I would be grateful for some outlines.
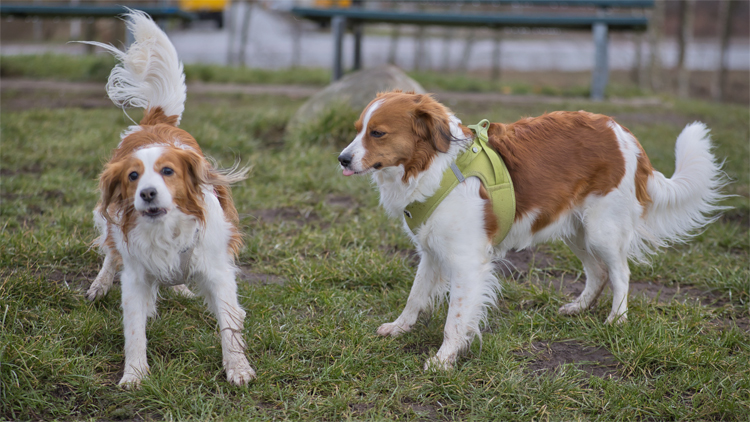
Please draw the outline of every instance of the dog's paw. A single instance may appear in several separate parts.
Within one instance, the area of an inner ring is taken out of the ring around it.
[[[584,306],[579,302],[575,301],[566,304],[559,308],[558,313],[562,315],[576,315],[588,308]]]
[[[227,379],[231,385],[242,386],[247,385],[249,381],[256,378],[256,374],[245,357],[243,355],[242,359],[236,359],[233,363],[225,365],[227,377]]]
[[[196,297],[196,296],[186,285],[182,284],[182,285],[171,286],[172,291],[177,294],[186,298],[190,298],[191,299]]]
[[[454,365],[454,361],[450,359],[442,360],[438,356],[434,356],[427,360],[424,366],[424,371],[448,371],[453,369]]]
[[[607,324],[613,324],[611,325],[621,324],[627,322],[627,313],[619,314],[619,315],[611,313],[608,317],[605,322]]]
[[[395,323],[386,323],[381,325],[377,330],[377,334],[381,336],[387,336],[396,337],[411,330],[410,326],[405,327],[398,324],[394,322]]]
[[[98,278],[92,284],[84,296],[90,301],[94,301],[103,297],[108,293],[109,287],[99,282]]]
[[[118,384],[122,388],[130,390],[135,390],[140,389],[140,386],[142,378],[139,374],[132,372],[126,372],[121,379]]]

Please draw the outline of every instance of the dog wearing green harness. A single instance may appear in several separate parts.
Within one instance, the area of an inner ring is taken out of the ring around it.
[[[676,140],[676,172],[670,179],[654,169],[636,137],[610,117],[584,112],[555,112],[509,124],[482,122],[467,127],[446,107],[427,95],[396,91],[379,94],[362,113],[355,125],[358,135],[338,156],[345,176],[369,174],[380,191],[380,203],[389,215],[401,221],[404,229],[416,246],[420,260],[406,306],[398,318],[377,328],[378,335],[396,336],[412,330],[421,314],[428,314],[447,297],[448,311],[441,348],[425,363],[425,368],[448,369],[480,333],[480,326],[487,316],[487,308],[494,305],[500,286],[493,267],[507,252],[554,239],[562,239],[583,262],[587,282],[581,295],[559,309],[560,314],[574,315],[594,305],[608,281],[612,291],[612,308],[606,322],[619,323],[627,319],[627,296],[629,284],[629,260],[642,261],[668,243],[687,240],[693,232],[712,221],[722,199],[721,188],[725,183],[720,165],[711,152],[711,142],[707,127],[699,122],[688,125]]]

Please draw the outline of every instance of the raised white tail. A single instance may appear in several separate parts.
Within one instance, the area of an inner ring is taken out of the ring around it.
[[[647,184],[647,190],[653,202],[647,210],[638,231],[640,239],[636,239],[637,247],[636,256],[641,257],[643,253],[651,253],[657,248],[676,242],[682,242],[695,235],[697,230],[717,219],[716,212],[727,208],[717,205],[725,196],[720,191],[728,182],[722,169],[722,162],[718,162],[712,151],[712,146],[708,128],[703,123],[695,122],[686,126],[677,139],[675,149],[676,160],[675,171],[671,178],[667,178],[660,172],[654,171]]]
[[[107,88],[109,98],[119,107],[135,107],[147,109],[161,107],[167,116],[176,115],[178,125],[182,114],[186,98],[186,90],[183,66],[172,43],[167,36],[147,14],[141,11],[130,9],[125,16],[128,30],[133,34],[135,41],[126,51],[122,51],[111,45],[95,42],[85,42],[105,49],[112,53],[121,63],[114,67],[109,77]]]

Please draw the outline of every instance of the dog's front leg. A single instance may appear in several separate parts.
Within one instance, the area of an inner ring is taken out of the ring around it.
[[[143,274],[135,274],[133,270],[126,268],[122,275],[122,301],[125,344],[125,362],[124,375],[118,384],[127,388],[138,388],[142,379],[149,373],[146,350],[147,343],[146,336],[146,326],[147,318],[155,314],[156,308],[156,295],[158,287],[146,282]]]
[[[251,367],[245,355],[246,346],[242,333],[246,313],[241,307],[237,299],[237,290],[234,271],[226,270],[220,272],[202,287],[207,302],[218,321],[219,325],[222,346],[223,366],[226,372],[228,381],[232,384],[240,386],[245,385],[256,376],[255,372]]]
[[[422,251],[420,254],[421,259],[417,271],[406,305],[400,316],[394,322],[382,324],[377,330],[377,334],[383,336],[397,336],[405,332],[410,331],[418,319],[420,312],[431,312],[436,299],[441,295],[443,290],[446,286],[440,275],[440,270],[438,266],[427,252]]]
[[[425,365],[425,370],[436,369],[446,370],[451,369],[459,355],[469,347],[475,336],[481,335],[479,325],[486,317],[488,306],[494,305],[499,287],[497,279],[493,273],[491,257],[488,252],[487,256],[470,256],[454,257],[450,263],[450,298],[447,318],[444,330],[444,340],[436,355],[429,359]]]
[[[116,273],[122,262],[119,252],[115,250],[107,250],[102,266],[97,276],[86,293],[86,298],[91,301],[104,297],[108,292],[112,286]]]

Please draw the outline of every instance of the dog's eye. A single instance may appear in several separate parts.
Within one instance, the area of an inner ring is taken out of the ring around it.
[[[385,132],[375,131],[377,130],[372,130],[369,135],[375,138],[380,138],[385,135]]]
[[[138,173],[134,171],[129,174],[128,177],[130,181],[134,181],[138,179],[139,175]]]
[[[165,167],[161,169],[161,174],[165,176],[170,176],[174,174],[174,170],[168,167]]]

